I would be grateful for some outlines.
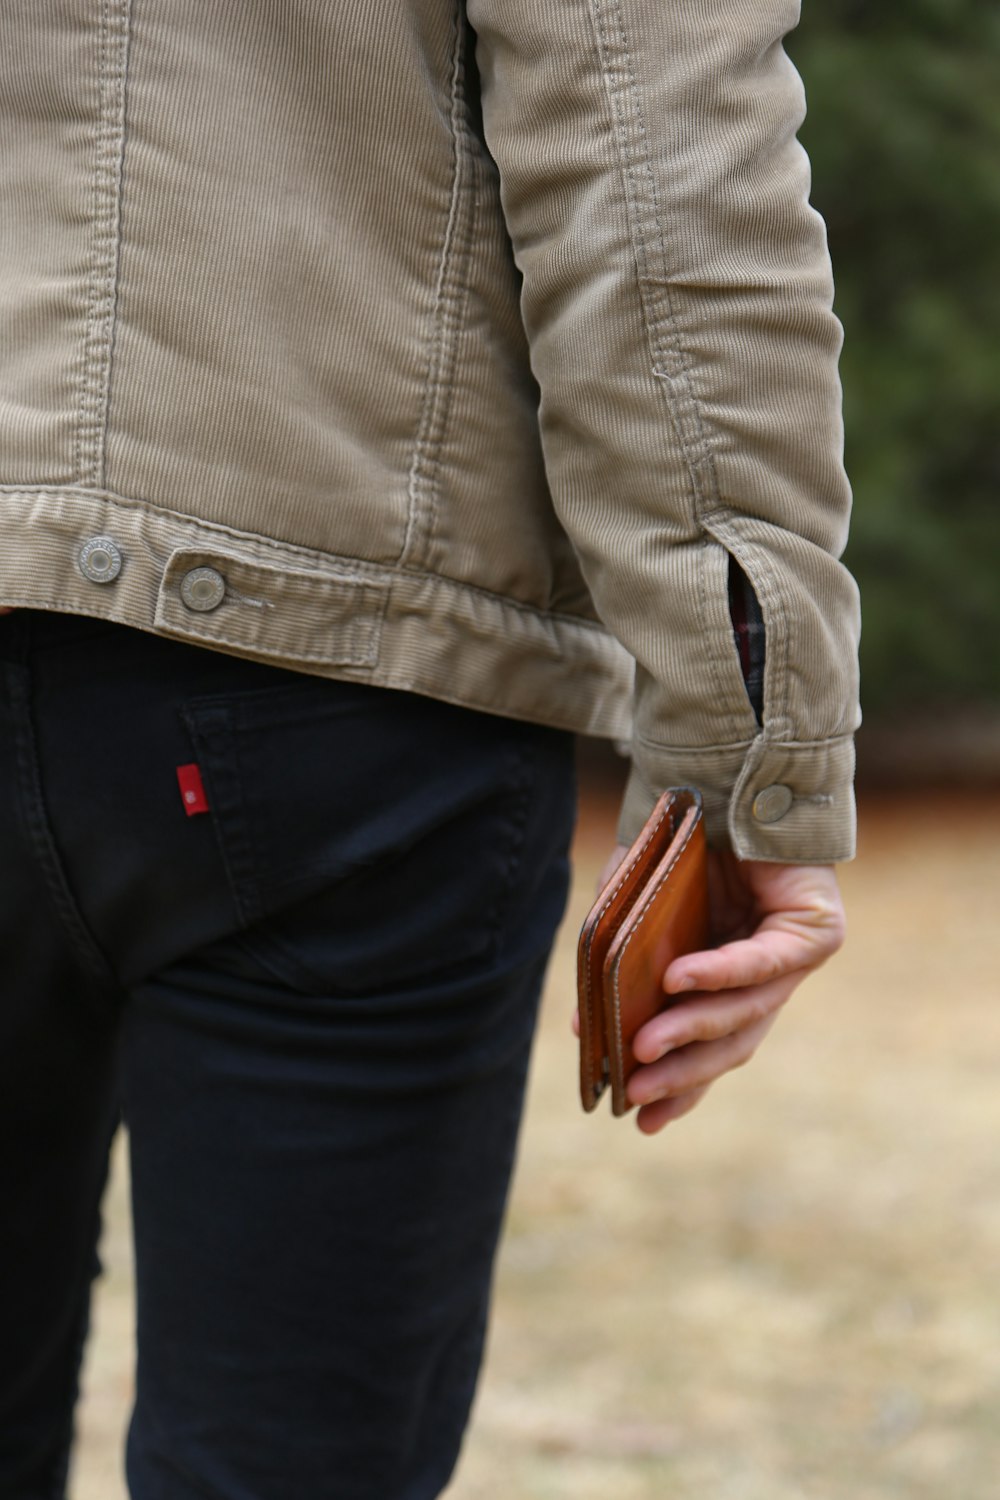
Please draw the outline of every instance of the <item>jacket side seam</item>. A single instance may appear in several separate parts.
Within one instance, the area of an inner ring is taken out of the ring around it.
[[[441,456],[446,431],[456,367],[458,341],[467,293],[467,273],[474,229],[475,203],[467,184],[470,162],[464,130],[465,34],[461,16],[456,7],[449,124],[452,144],[452,186],[435,290],[433,322],[423,404],[408,480],[409,507],[406,530],[397,562],[403,565],[424,561],[435,524]]]
[[[93,239],[87,320],[78,400],[75,469],[80,484],[102,485],[104,476],[104,449],[118,265],[121,194],[125,128],[125,91],[131,0],[101,0],[98,94],[99,108],[93,188]]]

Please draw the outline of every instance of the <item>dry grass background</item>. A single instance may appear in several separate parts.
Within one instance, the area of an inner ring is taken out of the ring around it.
[[[846,950],[798,995],[752,1065],[719,1085],[697,1112],[649,1142],[628,1122],[581,1115],[575,1102],[574,1045],[568,1030],[575,934],[612,835],[613,799],[592,794],[578,834],[575,893],[550,974],[519,1167],[499,1270],[493,1334],[472,1433],[449,1498],[477,1500],[993,1500],[1000,1495],[1000,1201],[997,1142],[1000,1137],[1000,799],[914,796],[862,804],[860,860],[842,872],[852,932]],[[82,1408],[73,1500],[121,1500],[121,1434],[129,1395],[131,1326],[126,1188],[120,1158],[108,1201],[105,1263]]]

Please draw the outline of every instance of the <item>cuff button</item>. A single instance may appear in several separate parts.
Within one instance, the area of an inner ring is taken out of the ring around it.
[[[779,821],[789,812],[794,800],[793,792],[787,785],[775,784],[761,790],[755,797],[752,804],[752,815],[758,822],[767,824]]]

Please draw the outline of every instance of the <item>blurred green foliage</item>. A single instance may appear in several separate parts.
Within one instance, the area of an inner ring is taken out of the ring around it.
[[[813,200],[827,220],[837,286],[837,310],[847,330],[843,363],[848,465],[856,492],[853,528],[847,559],[862,587],[864,609],[863,666],[865,707],[877,714],[918,704],[1000,701],[1000,8],[993,0],[909,0],[905,6],[872,4],[870,0],[804,0],[802,23],[786,44],[805,81],[810,114],[801,135],[813,163]]]

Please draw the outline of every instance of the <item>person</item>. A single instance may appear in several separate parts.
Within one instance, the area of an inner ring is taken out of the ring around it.
[[[632,762],[619,832],[630,843],[663,786],[700,787],[712,846],[714,948],[676,961],[664,981],[677,1000],[638,1037],[631,1093],[641,1130],[654,1135],[752,1052],[793,990],[842,940],[835,863],[852,855],[857,602],[840,559],[848,517],[830,268],[797,132],[804,100],[781,40],[797,19],[793,0],[669,5],[647,0],[416,0],[404,5],[93,0],[71,6],[23,1],[1,9],[0,474],[0,857],[3,1338],[0,1342],[0,1497],[16,1500],[63,1495],[108,1144],[122,1115],[129,1132],[137,1270],[138,1362],[126,1467],[133,1499],[428,1500],[449,1482],[474,1390],[539,987],[564,900],[573,803],[572,731],[630,741]]]

